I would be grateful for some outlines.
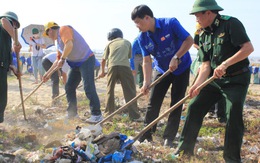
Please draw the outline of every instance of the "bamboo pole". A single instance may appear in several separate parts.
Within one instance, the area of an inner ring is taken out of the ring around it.
[[[19,53],[16,53],[17,63],[17,71],[18,75],[17,78],[18,76],[19,86],[20,94],[22,107],[23,111],[24,119],[27,120],[25,110],[23,96],[22,86],[21,75],[19,61],[20,60]],[[18,31],[16,28],[14,31],[14,37],[15,45],[19,45],[18,38]]]

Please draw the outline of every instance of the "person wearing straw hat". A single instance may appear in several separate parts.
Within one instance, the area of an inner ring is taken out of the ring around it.
[[[151,9],[145,5],[140,5],[135,7],[131,14],[131,18],[139,29],[141,31],[138,37],[138,41],[140,44],[143,57],[143,67],[144,81],[141,90],[144,94],[147,94],[149,90],[148,88],[151,83],[153,77],[154,82],[159,77],[168,70],[173,71],[168,75],[152,88],[144,124],[147,125],[159,116],[160,109],[164,98],[170,86],[171,86],[171,102],[170,106],[172,106],[184,97],[189,81],[191,58],[188,51],[193,43],[193,39],[189,33],[187,32],[176,18],[155,18]],[[163,137],[164,139],[164,146],[173,147],[173,142],[178,131],[182,109],[182,105],[181,105],[169,115],[167,125],[164,131]],[[139,140],[141,142],[145,140],[152,141],[152,133],[154,133],[156,129],[156,124],[153,128],[148,130]],[[153,56],[155,68],[154,74],[152,75],[152,60],[151,56]]]
[[[90,108],[91,112],[91,117],[85,121],[91,123],[97,123],[103,119],[100,108],[100,103],[99,98],[97,94],[95,85],[94,80],[94,73],[95,57],[93,52],[87,43],[81,35],[71,26],[60,26],[54,22],[48,22],[44,27],[44,31],[43,35],[47,36],[53,40],[57,40],[57,47],[58,51],[57,54],[57,58],[50,69],[47,71],[43,77],[43,81],[45,82],[49,79],[51,75],[50,73],[56,68],[61,68],[66,60],[70,68],[67,81],[65,87],[68,104],[67,113],[68,113],[67,118],[73,118],[78,116],[77,108],[77,104],[76,89],[81,81],[82,79],[85,93],[90,102],[89,103]]]
[[[11,65],[12,61],[12,48],[15,52],[16,53],[20,53],[20,49],[23,47],[21,45],[18,41],[18,45],[16,45],[13,40],[13,46],[12,43],[12,38],[14,41],[15,37],[15,29],[17,29],[21,26],[18,20],[18,16],[13,12],[9,11],[4,13],[4,14],[0,16],[0,43],[1,41],[0,48],[0,92],[1,96],[0,101],[0,123],[3,123],[4,119],[4,113],[7,103],[7,73],[9,69],[13,70],[14,74],[18,76],[15,66]]]
[[[199,39],[199,59],[202,63],[198,78],[188,91],[190,98],[194,98],[190,102],[184,127],[182,131],[176,155],[193,155],[197,136],[202,125],[203,119],[210,107],[222,98],[225,98],[226,106],[226,124],[223,157],[226,162],[241,162],[241,158],[240,153],[243,140],[244,127],[243,120],[243,109],[244,103],[250,82],[250,76],[248,56],[252,53],[254,49],[242,23],[235,17],[221,15],[218,13],[224,9],[219,6],[215,0],[196,0],[190,14],[195,16],[197,21],[203,29]],[[212,83],[200,90],[196,88],[210,76],[217,78]]]

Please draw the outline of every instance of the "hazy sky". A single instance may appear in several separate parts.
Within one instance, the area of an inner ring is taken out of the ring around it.
[[[22,32],[22,28],[30,24],[44,24],[50,21],[54,21],[60,25],[71,25],[82,34],[92,49],[96,49],[103,50],[107,43],[107,34],[110,29],[116,27],[122,30],[125,38],[132,42],[138,33],[138,30],[131,19],[131,13],[135,6],[142,4],[148,5],[153,11],[155,17],[176,17],[188,32],[193,36],[195,29],[195,16],[189,15],[194,1],[192,0],[113,0],[45,0],[41,1],[31,0],[0,0],[0,12],[11,11],[15,12],[18,15],[21,26],[18,32]],[[259,56],[260,51],[259,47],[260,41],[260,36],[258,26],[258,22],[260,19],[260,15],[255,13],[259,10],[260,0],[217,0],[218,4],[225,9],[220,14],[233,16],[238,18],[243,23],[254,46],[255,50],[252,55],[255,56]],[[195,49],[191,47],[190,52],[192,53],[196,53]]]

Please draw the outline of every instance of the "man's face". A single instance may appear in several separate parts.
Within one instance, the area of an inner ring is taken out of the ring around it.
[[[134,19],[134,23],[135,23],[137,28],[142,32],[147,32],[149,29],[149,25],[148,16],[145,16],[143,19],[139,18]]]
[[[17,21],[11,18],[6,17],[6,19],[10,20],[9,21],[15,29],[18,29],[18,25],[19,26]]]
[[[16,29],[20,28],[18,26],[18,22],[14,20],[13,21],[13,25],[15,29]]]
[[[40,37],[39,33],[37,34],[33,34],[34,39],[35,38],[39,38]]]
[[[47,36],[51,39],[53,40],[57,39],[55,37],[55,30],[54,30],[50,28],[46,31]]]
[[[210,11],[206,11],[204,12],[199,12],[194,14],[196,17],[197,22],[201,25],[202,28],[205,28],[211,25],[211,23],[209,19],[209,17]]]

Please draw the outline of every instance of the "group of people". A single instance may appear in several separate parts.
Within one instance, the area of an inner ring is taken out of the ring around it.
[[[202,125],[203,119],[213,105],[221,100],[225,102],[226,125],[223,156],[226,162],[241,162],[240,154],[244,130],[243,117],[243,107],[250,81],[250,74],[248,57],[254,49],[242,23],[237,18],[218,14],[224,9],[219,6],[215,0],[195,0],[190,14],[195,16],[197,21],[201,27],[201,31],[198,37],[198,59],[201,63],[199,71],[195,81],[188,90],[188,94],[191,99],[189,103],[186,119],[175,154],[193,155],[197,136]],[[140,47],[139,53],[142,53],[143,81],[140,91],[144,94],[148,94],[151,82],[157,79],[168,70],[172,71],[156,85],[151,90],[147,111],[144,120],[144,125],[148,125],[159,116],[161,106],[166,93],[171,85],[171,107],[184,97],[189,83],[190,68],[192,61],[188,51],[194,43],[193,38],[181,24],[177,18],[155,18],[151,9],[146,5],[139,5],[133,9],[130,17],[140,32],[136,39]],[[68,102],[67,115],[69,119],[78,116],[77,107],[76,88],[82,80],[86,95],[90,101],[91,117],[86,121],[91,122],[99,122],[103,117],[100,108],[100,103],[94,81],[94,75],[95,55],[81,35],[71,26],[60,26],[54,22],[48,22],[45,26],[44,35],[57,41],[57,57],[47,72],[41,77],[45,83],[51,76],[53,70],[61,68],[67,62],[70,67],[65,88]],[[98,77],[107,76],[107,87],[106,112],[111,113],[116,109],[114,105],[114,87],[117,80],[121,82],[126,103],[136,95],[136,88],[133,74],[130,67],[129,60],[132,56],[132,47],[130,42],[124,38],[121,29],[115,28],[108,33],[109,42],[105,49],[101,64],[101,72]],[[3,115],[7,99],[7,79],[6,74],[9,68],[8,56],[11,49],[11,40],[14,36],[13,29],[19,27],[19,22],[16,14],[8,12],[1,17],[1,32],[0,67],[1,80],[0,91],[5,96],[1,100],[1,109],[0,119],[3,123]],[[163,135],[164,145],[172,147],[179,127],[182,104],[169,115]],[[142,120],[135,101],[128,109],[129,115],[132,120]],[[152,135],[156,130],[156,124],[141,136],[140,141],[153,141]],[[216,79],[200,90],[199,86],[211,76]],[[15,52],[19,52],[21,45],[13,45]],[[152,59],[154,64],[154,73],[152,73]],[[105,72],[106,63],[109,69]]]

